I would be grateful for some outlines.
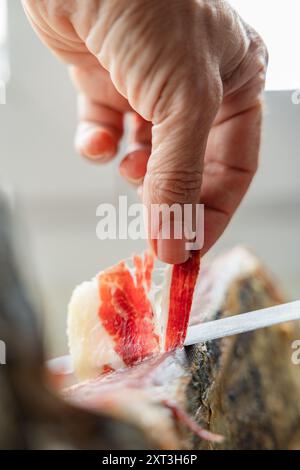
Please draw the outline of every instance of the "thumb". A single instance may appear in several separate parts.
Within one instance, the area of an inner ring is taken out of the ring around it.
[[[181,94],[178,89],[172,98],[166,114],[158,123],[153,118],[152,141],[152,152],[148,162],[143,188],[143,201],[147,211],[147,221],[148,237],[151,245],[160,260],[167,263],[176,264],[185,262],[190,257],[188,240],[195,229],[203,231],[203,227],[196,227],[196,206],[200,201],[204,156],[209,133],[220,103],[220,92],[215,93],[217,88],[210,86],[200,92],[192,92],[188,90]],[[187,205],[189,205],[189,212],[193,217],[185,217]]]

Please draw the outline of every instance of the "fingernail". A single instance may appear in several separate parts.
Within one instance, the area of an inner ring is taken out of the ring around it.
[[[147,164],[149,157],[149,152],[142,150],[137,150],[133,152],[128,154],[122,161],[119,166],[119,170],[122,176],[129,181],[135,184],[140,184],[143,180],[146,172]]]
[[[110,159],[116,154],[117,150],[117,145],[115,139],[113,135],[107,131],[102,129],[91,129],[79,137],[79,142],[77,142],[82,154],[92,160],[97,160],[103,162]]]
[[[172,264],[177,264],[184,263],[189,258],[190,254],[186,247],[186,243],[187,241],[184,235],[184,230],[182,226],[182,221],[172,221],[170,224],[170,229],[162,227],[159,233],[157,241],[157,255],[160,260],[167,263]],[[181,238],[175,238],[175,234],[181,234]]]

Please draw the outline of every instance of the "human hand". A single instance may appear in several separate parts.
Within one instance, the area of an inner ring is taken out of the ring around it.
[[[261,96],[264,86],[267,61],[267,53],[263,42],[254,30],[243,22],[224,0],[83,0],[22,0],[30,21],[40,37],[57,55],[70,65],[72,79],[78,91],[79,123],[75,141],[79,152],[92,160],[106,162],[116,155],[119,142],[123,134],[123,120],[125,113],[131,112],[129,147],[126,155],[120,163],[120,172],[126,179],[142,188],[143,200],[148,208],[153,204],[195,204],[200,202],[205,205],[204,254],[223,232],[247,190],[257,168],[260,143],[262,108]],[[189,257],[184,240],[158,240],[154,237],[151,242],[160,259],[171,264],[183,262]]]

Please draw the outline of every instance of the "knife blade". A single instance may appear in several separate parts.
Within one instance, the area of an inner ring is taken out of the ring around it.
[[[295,301],[289,303],[277,305],[272,307],[258,310],[200,324],[189,327],[184,345],[186,346],[230,336],[237,334],[244,333],[282,323],[298,320],[300,320],[300,301]],[[67,355],[47,361],[48,367],[55,373],[60,373],[69,374],[73,373],[73,367],[71,357]]]
[[[230,336],[255,330],[268,327],[277,324],[298,320],[300,320],[300,300],[292,302],[254,311],[212,321],[205,322],[201,324],[192,326],[189,327],[184,345],[186,346],[208,341]]]

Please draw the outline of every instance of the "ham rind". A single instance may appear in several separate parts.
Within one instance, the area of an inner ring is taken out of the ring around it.
[[[155,443],[159,442],[159,449],[172,449],[185,448],[186,444],[182,438],[183,431],[188,431],[203,440],[218,444],[224,440],[222,436],[200,426],[186,410],[184,392],[190,377],[189,367],[186,354],[183,349],[179,349],[147,359],[141,363],[125,369],[117,371],[109,375],[103,375],[95,379],[76,384],[64,390],[64,397],[71,402],[87,409],[106,413],[136,424],[145,431],[150,439]]]
[[[100,274],[98,278],[101,303],[99,310],[99,318],[103,326],[112,339],[114,344],[114,349],[118,355],[122,357],[124,363],[128,366],[135,364],[143,359],[160,351],[160,340],[155,323],[155,316],[152,305],[147,296],[146,290],[149,288],[149,279],[151,267],[148,257],[145,257],[145,262],[139,256],[134,256],[135,274],[135,279],[131,274],[124,261],[111,269]]]
[[[200,268],[200,252],[193,252],[192,256],[183,264],[175,265],[172,269],[172,274],[169,288],[168,317],[165,335],[165,351],[169,351],[183,346],[189,321],[194,291]]]

